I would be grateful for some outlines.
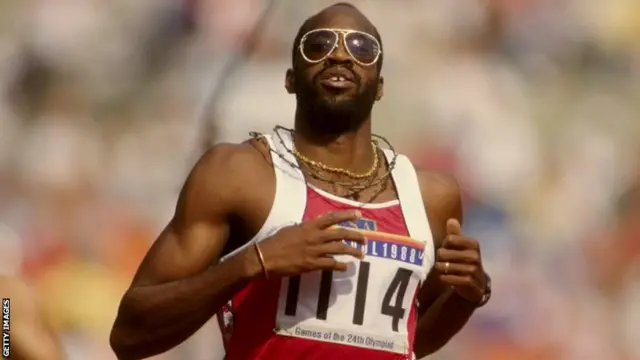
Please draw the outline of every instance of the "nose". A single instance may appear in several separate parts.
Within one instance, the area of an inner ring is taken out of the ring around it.
[[[344,39],[344,34],[339,35],[338,43],[336,47],[332,53],[327,57],[327,60],[336,63],[345,63],[351,61],[351,57],[348,52],[349,51],[345,48]]]

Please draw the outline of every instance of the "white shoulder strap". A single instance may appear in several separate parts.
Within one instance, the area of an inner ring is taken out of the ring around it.
[[[295,180],[296,183],[302,182],[306,190],[306,184],[304,175],[302,171],[299,167],[298,162],[292,151],[294,147],[292,135],[290,132],[276,129],[273,134],[264,136],[271,150],[271,156],[278,181],[288,181]]]
[[[273,203],[269,214],[262,227],[254,237],[244,245],[223,257],[222,261],[234,255],[254,242],[260,242],[280,229],[301,222],[306,208],[307,198],[307,189],[304,175],[297,165],[297,158],[288,150],[292,149],[293,143],[291,135],[287,132],[281,130],[279,134],[267,135],[262,136],[269,147],[276,181],[276,188]]]
[[[291,134],[286,131],[277,131],[273,134],[264,136],[270,150],[276,181],[276,186],[274,199],[271,211],[261,231],[251,241],[259,241],[272,234],[279,229],[286,226],[301,222],[303,218],[307,203],[307,190],[306,181],[302,170],[298,167],[298,163],[296,158],[291,151],[293,148],[293,142]]]
[[[416,171],[410,160],[405,156],[388,149],[383,149],[388,162],[392,162],[395,157],[395,163],[392,172],[392,177],[396,187],[403,215],[410,237],[425,242],[425,256],[429,261],[425,264],[432,264],[434,257],[433,238],[428,219]]]

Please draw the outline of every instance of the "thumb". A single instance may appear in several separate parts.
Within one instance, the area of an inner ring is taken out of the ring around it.
[[[462,233],[461,225],[459,221],[455,218],[451,218],[447,221],[446,226],[446,231],[448,235],[461,235]]]

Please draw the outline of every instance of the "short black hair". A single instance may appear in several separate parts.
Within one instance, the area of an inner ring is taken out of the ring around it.
[[[292,50],[292,65],[295,66],[296,53],[299,49],[299,48],[303,35],[312,29],[309,28],[313,19],[319,14],[325,10],[335,7],[347,7],[359,11],[357,7],[350,3],[344,2],[340,2],[330,6],[315,14],[306,19],[299,29],[294,40]],[[373,36],[377,39],[380,44],[380,49],[381,53],[379,58],[377,62],[378,71],[382,69],[384,51],[382,51],[383,47],[381,37],[376,27],[372,23],[373,31]]]

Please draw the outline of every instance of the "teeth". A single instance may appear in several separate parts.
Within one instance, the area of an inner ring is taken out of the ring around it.
[[[342,76],[334,76],[329,79],[332,81],[346,81],[346,78]]]

